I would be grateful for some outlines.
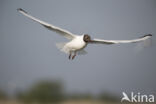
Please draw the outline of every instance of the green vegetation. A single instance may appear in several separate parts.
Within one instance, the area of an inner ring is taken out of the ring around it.
[[[0,100],[4,100],[7,99],[7,95],[4,91],[0,90]]]
[[[43,104],[52,103],[54,104],[62,102],[75,101],[75,102],[79,101],[83,101],[98,102],[116,102],[120,101],[118,97],[114,96],[114,94],[108,93],[102,93],[98,95],[93,95],[90,93],[84,93],[86,92],[81,93],[65,94],[64,95],[64,91],[62,83],[61,83],[57,81],[50,81],[44,80],[42,81],[38,81],[40,82],[36,83],[27,90],[23,92],[18,92],[17,95],[18,100],[19,100],[25,103],[25,104],[37,102],[37,104]]]
[[[93,94],[87,93],[73,93],[75,94],[67,95],[67,99],[74,100],[93,100],[95,98],[91,95]]]
[[[100,94],[98,98],[99,98],[99,100],[106,102],[119,102],[120,101],[118,97],[113,95],[114,94],[106,93],[108,92],[104,92]]]
[[[54,81],[41,81],[37,83],[33,86],[27,91],[22,93],[18,93],[18,99],[20,100],[29,103],[27,102],[32,103],[32,102],[45,103],[43,104],[48,103],[55,102],[55,103],[59,102],[63,100],[63,91],[61,83]]]

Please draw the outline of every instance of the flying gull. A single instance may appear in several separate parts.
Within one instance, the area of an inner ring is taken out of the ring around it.
[[[44,26],[44,27],[57,33],[63,36],[69,40],[69,42],[63,43],[59,43],[55,45],[59,48],[59,49],[67,54],[69,54],[69,59],[74,59],[77,54],[80,53],[78,54],[83,54],[88,53],[83,49],[89,44],[104,44],[109,45],[113,44],[126,43],[134,43],[143,41],[148,39],[153,35],[149,34],[145,35],[139,38],[130,40],[110,40],[96,39],[92,39],[88,34],[78,35],[72,33],[68,31],[61,28],[57,27],[53,25],[38,19],[34,17],[29,14],[24,10],[20,8],[18,9],[17,10],[25,16],[39,23]]]

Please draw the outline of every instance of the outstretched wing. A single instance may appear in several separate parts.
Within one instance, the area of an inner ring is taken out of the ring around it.
[[[48,29],[56,32],[57,33],[58,33],[63,36],[67,38],[68,39],[72,39],[76,36],[75,35],[68,31],[60,28],[53,25],[40,20],[30,15],[25,11],[22,9],[21,8],[17,9],[18,11],[27,17],[39,23]]]
[[[100,44],[112,44],[125,43],[134,43],[143,41],[148,39],[153,35],[149,34],[144,36],[143,36],[137,39],[127,40],[107,40],[99,39],[95,39],[91,40],[90,44],[91,43],[94,43],[97,44],[95,43]]]

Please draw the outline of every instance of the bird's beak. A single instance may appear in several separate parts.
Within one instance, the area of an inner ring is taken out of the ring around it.
[[[94,40],[89,40],[89,43],[92,43],[93,41]]]

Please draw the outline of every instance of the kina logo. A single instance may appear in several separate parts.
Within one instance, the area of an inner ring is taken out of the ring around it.
[[[154,99],[154,95],[150,94],[151,95],[142,94],[138,92],[138,93],[131,92],[130,96],[129,96],[124,92],[122,92],[123,98],[122,96],[121,102],[125,101],[130,102],[155,102]]]

